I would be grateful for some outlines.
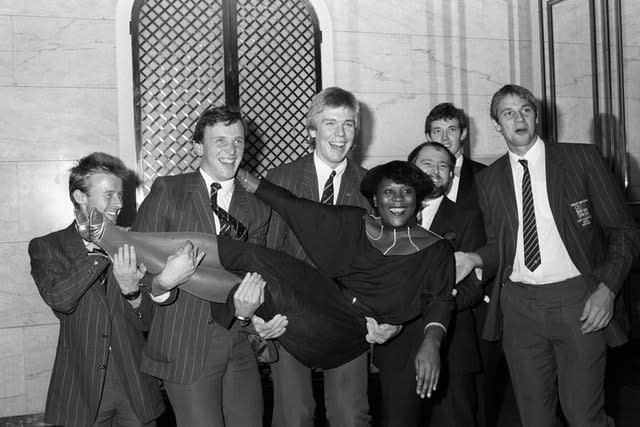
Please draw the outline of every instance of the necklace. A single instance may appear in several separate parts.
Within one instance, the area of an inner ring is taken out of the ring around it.
[[[418,251],[420,251],[419,247],[412,241],[410,231],[411,228],[408,225],[407,228],[407,232],[409,241],[414,248]]]
[[[380,229],[380,233],[378,237],[377,238],[373,236],[366,230],[366,233],[368,237],[372,240],[377,241],[381,239],[383,235],[384,231],[384,225],[382,224],[380,224],[381,228]]]

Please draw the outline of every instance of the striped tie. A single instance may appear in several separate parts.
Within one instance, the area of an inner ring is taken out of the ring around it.
[[[248,235],[247,229],[244,225],[222,208],[218,206],[217,199],[217,192],[222,186],[218,183],[215,182],[211,184],[211,194],[210,198],[211,202],[211,207],[214,213],[218,217],[220,224],[220,229],[217,235],[230,237],[236,240],[246,240]]]
[[[334,189],[333,180],[336,174],[335,170],[331,172],[331,173],[324,186],[323,193],[321,199],[321,203],[329,205],[334,205]]]
[[[524,259],[525,265],[532,273],[541,263],[541,258],[539,245],[537,231],[530,175],[527,160],[522,159],[518,161],[523,166],[522,194],[523,216],[523,230],[524,252]]]

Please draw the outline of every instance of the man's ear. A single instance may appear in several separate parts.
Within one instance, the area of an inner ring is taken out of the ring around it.
[[[308,131],[311,139],[315,140],[317,134],[317,130],[315,129],[309,129]]]
[[[430,133],[425,133],[427,143],[428,142],[434,142],[431,138],[429,134]]]
[[[467,135],[467,128],[464,128],[461,133],[460,141],[464,141],[466,139]]]
[[[85,193],[78,189],[76,189],[72,194],[74,200],[77,204],[81,206],[85,206],[87,203],[87,196]]]
[[[377,199],[376,195],[373,195],[372,199],[373,203],[373,206],[377,208]]]
[[[197,156],[199,157],[203,156],[204,152],[203,148],[203,144],[199,142],[195,142],[194,140],[193,144],[194,144],[193,148]]]
[[[492,122],[496,131],[499,133],[501,133],[501,127],[499,123],[494,120],[492,120]]]

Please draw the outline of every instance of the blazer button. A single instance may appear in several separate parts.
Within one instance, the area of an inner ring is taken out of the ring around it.
[[[106,369],[106,365],[104,364],[100,364],[98,368],[101,370],[105,370]]]

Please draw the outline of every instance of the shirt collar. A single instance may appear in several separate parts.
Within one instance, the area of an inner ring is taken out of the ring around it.
[[[544,144],[540,137],[536,135],[536,140],[531,148],[527,152],[524,156],[519,156],[509,150],[508,152],[510,161],[512,168],[516,167],[521,159],[527,160],[528,165],[532,165],[537,163],[543,158],[544,154]]]
[[[222,193],[226,195],[231,195],[233,191],[235,179],[233,178],[228,180],[222,181],[216,181],[211,177],[201,168],[198,169],[205,182],[207,190],[210,191],[211,185],[213,182],[217,182],[222,186],[218,193]]]
[[[463,163],[464,159],[464,157],[465,156],[461,155],[460,156],[456,158],[456,161],[454,167],[461,167]]]
[[[345,158],[338,166],[333,169],[328,166],[325,162],[321,160],[316,151],[314,151],[313,158],[317,176],[319,182],[324,183],[330,175],[332,171],[336,171],[336,178],[341,177],[346,169],[347,165],[347,159]]]

